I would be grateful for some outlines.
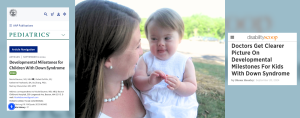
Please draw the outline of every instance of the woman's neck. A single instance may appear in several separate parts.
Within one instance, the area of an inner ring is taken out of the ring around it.
[[[104,78],[104,99],[106,99],[114,97],[120,92],[121,86],[121,81],[120,81],[112,76],[108,76]]]

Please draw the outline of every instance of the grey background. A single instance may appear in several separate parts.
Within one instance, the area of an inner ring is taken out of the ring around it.
[[[226,68],[225,97],[225,117],[228,118],[300,118],[300,95],[299,62],[300,61],[299,54],[299,41],[297,40],[297,86],[285,86],[281,85],[265,86],[254,85],[246,86],[238,85],[240,86],[228,86],[228,72]],[[300,25],[300,6],[299,8],[300,1],[296,0],[287,0],[283,1],[275,0],[226,0],[225,6],[226,34],[226,43],[227,41],[227,33],[253,33],[257,32],[262,33],[298,33],[296,38],[299,39]],[[225,61],[226,63],[225,67],[228,68],[228,52],[227,54],[228,48],[226,44],[226,57]],[[287,57],[285,61],[290,61]]]
[[[1,18],[0,21],[0,56],[1,54],[0,63],[0,91],[1,95],[0,100],[0,117],[3,118],[75,118],[75,0],[6,0],[1,2],[0,7],[0,14]],[[69,63],[70,68],[69,77],[69,93],[70,91],[69,100],[69,111],[7,111],[7,100],[6,96],[7,92],[7,69],[6,71],[7,65],[7,39],[6,34],[7,26],[6,28],[7,18],[7,7],[69,7],[70,18],[69,25],[69,31],[70,35],[69,40]]]

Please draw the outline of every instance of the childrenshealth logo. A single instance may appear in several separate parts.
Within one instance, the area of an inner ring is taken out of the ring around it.
[[[263,39],[261,40],[268,39],[274,39],[276,41],[277,38],[278,40],[278,36],[269,36],[255,35],[253,36],[249,35],[248,37],[247,35],[247,39]]]

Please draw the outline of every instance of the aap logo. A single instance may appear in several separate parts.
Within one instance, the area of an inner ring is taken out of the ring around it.
[[[17,15],[17,11],[15,9],[11,9],[10,11],[10,15],[14,17],[15,16]]]

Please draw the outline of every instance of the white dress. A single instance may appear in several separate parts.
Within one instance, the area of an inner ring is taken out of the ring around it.
[[[100,112],[99,116],[97,117],[100,118],[113,118],[106,115],[105,114]],[[139,91],[137,90],[133,84],[132,85],[133,90],[137,93],[137,94],[141,101],[141,96]],[[142,118],[150,118],[150,117],[147,111],[146,110],[146,115]],[[132,79],[131,80],[132,82]],[[101,115],[100,116],[100,114],[101,114]]]
[[[148,91],[141,92],[142,100],[142,102],[146,110],[150,116],[152,118],[196,118],[197,116],[198,103],[196,98],[196,94],[195,93],[190,96],[186,97],[184,97],[180,96],[173,91],[167,88],[167,83],[163,80]],[[177,76],[181,82],[183,79],[183,74],[184,76],[186,61],[190,58],[182,54],[176,52],[173,56],[166,60],[161,60],[157,59],[153,54],[152,56],[151,52],[148,52],[143,55],[143,58],[147,66],[147,74],[149,77],[151,73],[156,70],[160,70],[164,72],[165,74],[170,75]]]

